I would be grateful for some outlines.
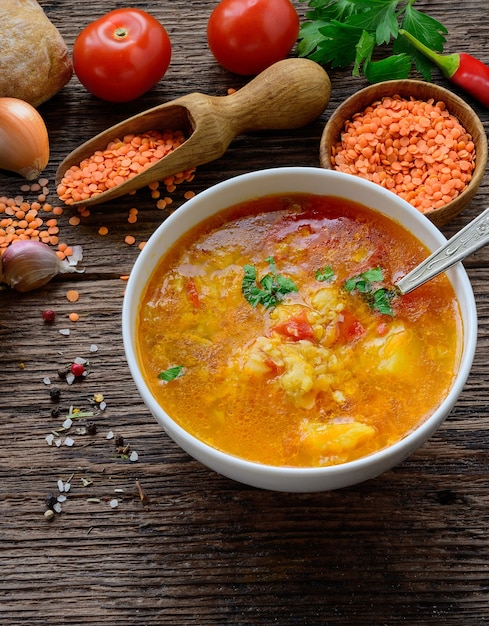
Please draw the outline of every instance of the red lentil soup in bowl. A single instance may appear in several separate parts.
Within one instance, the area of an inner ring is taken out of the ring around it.
[[[129,278],[123,309],[123,338],[129,366],[141,397],[168,435],[193,457],[215,471],[243,483],[271,490],[305,492],[340,488],[372,478],[405,459],[431,436],[453,408],[470,372],[476,344],[477,319],[472,287],[461,263],[405,296],[396,294],[395,283],[446,240],[434,225],[405,201],[377,184],[336,171],[300,167],[272,169],[238,176],[205,191],[188,201],[159,227],[141,253]]]

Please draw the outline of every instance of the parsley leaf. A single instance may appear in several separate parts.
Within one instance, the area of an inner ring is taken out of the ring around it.
[[[247,301],[254,307],[257,307],[259,303],[267,309],[276,307],[283,299],[286,294],[293,292],[298,292],[298,288],[292,280],[277,273],[274,259],[271,256],[266,259],[270,266],[270,272],[263,276],[260,281],[257,281],[256,270],[254,266],[246,265],[243,267],[244,273],[242,284],[242,292]]]
[[[378,311],[379,313],[394,316],[394,312],[390,302],[395,296],[395,291],[382,287],[375,290],[373,284],[383,280],[383,274],[381,268],[374,268],[351,278],[345,281],[344,286],[345,290],[349,292],[356,290],[361,294],[372,309]]]
[[[184,366],[175,366],[163,371],[158,374],[158,378],[164,381],[169,382],[177,378],[183,374]]]
[[[324,282],[329,281],[333,279],[335,275],[333,270],[331,266],[327,266],[323,268],[318,270],[317,269],[315,276],[317,281]]]
[[[321,64],[329,64],[332,68],[353,66],[352,74],[359,77],[362,72],[369,82],[379,82],[383,80],[407,78],[411,72],[413,65],[425,80],[431,80],[432,64],[417,51],[399,33],[400,28],[408,31],[430,48],[439,52],[443,51],[447,30],[439,21],[412,7],[416,0],[308,0],[309,11],[305,13],[305,20],[301,25],[298,39],[297,56],[309,58]],[[377,47],[392,44],[392,53],[381,59],[377,53],[375,61],[371,60]]]

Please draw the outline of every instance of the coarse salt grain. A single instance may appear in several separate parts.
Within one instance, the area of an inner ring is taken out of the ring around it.
[[[129,456],[130,461],[134,462],[138,461],[138,453],[136,451],[132,451],[130,457]]]
[[[89,350],[92,353],[94,353],[98,351],[98,346],[95,344],[91,344]]]
[[[108,438],[109,440],[114,438],[114,433],[111,431],[109,431],[106,436],[107,440]]]
[[[115,499],[110,500],[109,505],[112,508],[117,508],[119,504],[119,503],[118,499],[113,498]]]
[[[70,437],[66,437],[64,441],[64,445],[68,447],[72,447],[74,445],[75,441]]]
[[[65,329],[61,329],[60,328],[59,333],[64,336],[69,336],[71,331],[69,331],[71,330],[66,328]]]
[[[63,425],[62,423],[63,428],[68,429],[72,427],[73,422],[71,418],[68,418],[64,420]]]
[[[61,513],[62,509],[61,504],[62,503],[56,502],[53,507],[53,510],[57,513]]]
[[[48,445],[51,446],[52,446],[54,439],[54,435],[52,434],[48,434],[45,438]]]

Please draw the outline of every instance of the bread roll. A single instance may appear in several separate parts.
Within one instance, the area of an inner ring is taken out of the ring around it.
[[[67,46],[58,30],[50,21],[40,5],[34,0],[0,0],[0,97],[15,97],[26,101],[36,107],[56,94],[71,78],[73,71],[72,63]]]

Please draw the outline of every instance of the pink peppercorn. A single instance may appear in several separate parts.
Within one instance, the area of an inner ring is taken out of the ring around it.
[[[56,315],[54,311],[49,309],[44,311],[43,310],[42,316],[43,320],[48,323],[50,323],[54,322]]]
[[[70,368],[72,374],[76,377],[80,377],[84,374],[85,370],[84,366],[81,364],[77,363],[73,363]]]

